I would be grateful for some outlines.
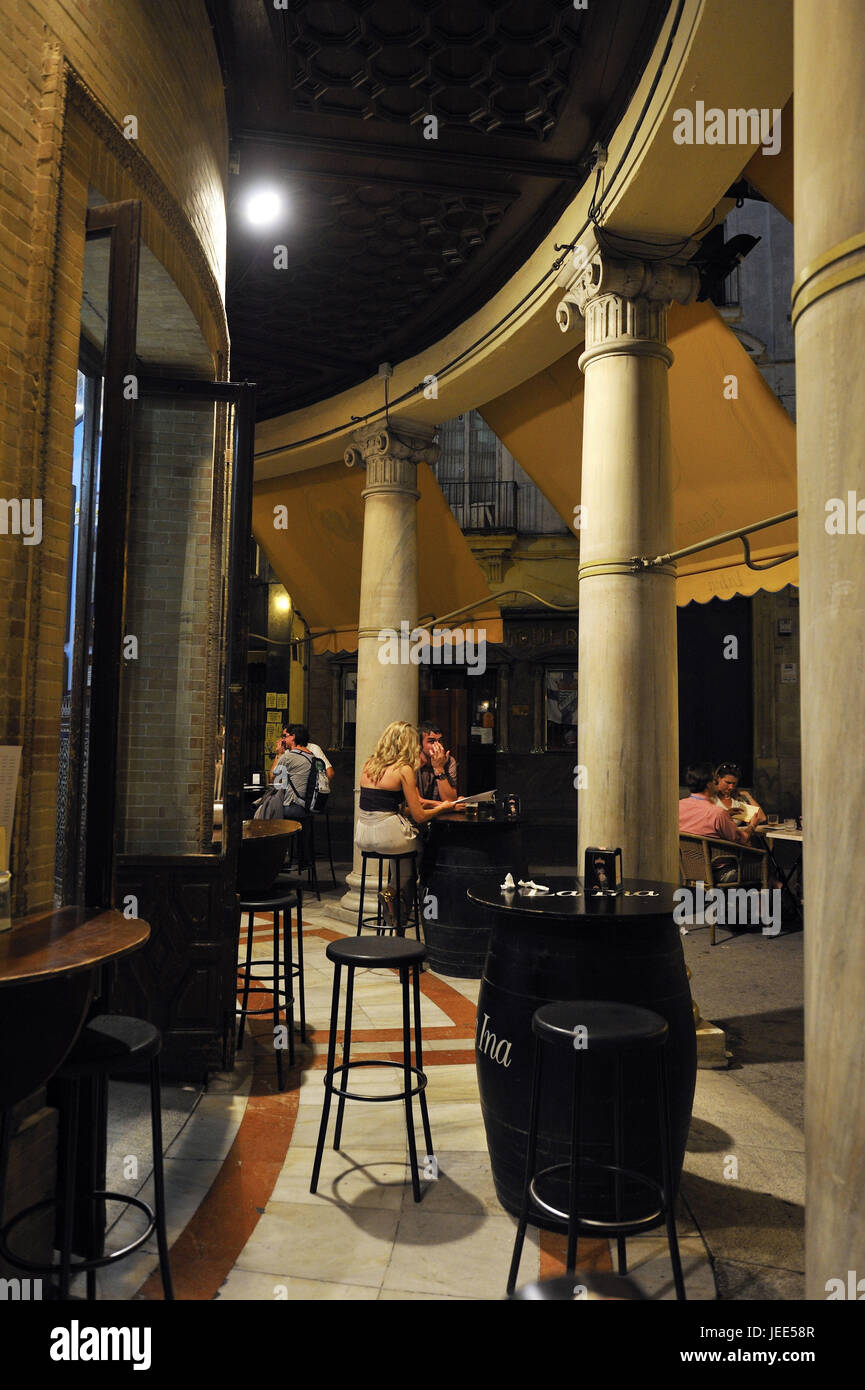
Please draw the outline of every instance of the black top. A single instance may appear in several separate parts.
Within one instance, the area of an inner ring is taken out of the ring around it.
[[[623,882],[624,893],[614,897],[585,896],[583,879],[573,877],[549,876],[541,874],[535,879],[551,888],[549,893],[533,895],[523,894],[518,890],[505,892],[486,887],[468,890],[468,898],[486,906],[520,915],[527,914],[559,919],[638,918],[653,916],[668,916],[674,910],[676,885],[653,880],[627,879]]]
[[[362,787],[360,791],[359,807],[363,810],[370,811],[380,811],[399,812],[404,799],[402,790],[392,790]]]

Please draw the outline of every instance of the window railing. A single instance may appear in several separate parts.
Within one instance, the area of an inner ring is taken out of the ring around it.
[[[468,534],[507,532],[532,535],[564,533],[567,528],[536,488],[511,482],[478,479],[468,482],[438,478],[439,484],[446,500],[462,531]]]

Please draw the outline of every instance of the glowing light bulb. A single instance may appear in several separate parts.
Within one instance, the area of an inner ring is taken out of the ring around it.
[[[247,220],[251,225],[263,227],[271,225],[277,220],[283,209],[283,200],[280,194],[273,188],[261,188],[251,192],[245,203],[245,213]]]

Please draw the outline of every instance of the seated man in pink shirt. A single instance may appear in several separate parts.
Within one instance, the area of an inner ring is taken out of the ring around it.
[[[717,783],[711,764],[701,763],[688,768],[683,779],[691,794],[678,802],[680,832],[746,844],[751,841],[752,825],[742,828],[736,826],[727,811],[713,800],[717,792]],[[713,852],[713,865],[719,870],[717,882],[721,883],[734,879],[738,870],[733,857]]]

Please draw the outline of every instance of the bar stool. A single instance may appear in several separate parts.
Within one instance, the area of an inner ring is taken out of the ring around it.
[[[536,1039],[525,1176],[521,1208],[506,1293],[514,1292],[531,1205],[567,1225],[567,1275],[575,1272],[579,1230],[617,1237],[619,1275],[627,1274],[625,1236],[665,1222],[677,1300],[686,1299],[673,1209],[672,1164],[665,1053],[669,1027],[664,1019],[649,1010],[613,1001],[572,1001],[546,1004],[534,1012],[531,1027]],[[662,1172],[662,1183],[622,1166],[624,1122],[623,1105],[623,1057],[653,1051],[656,1057],[657,1110]],[[570,1161],[535,1171],[542,1079],[542,1061],[544,1044],[569,1047],[572,1060],[571,1133]],[[582,1087],[585,1059],[594,1060],[598,1055],[615,1063],[614,1119],[613,1134],[615,1164],[605,1164],[580,1156]],[[590,1220],[580,1215],[580,1170],[588,1167],[613,1174],[615,1221]],[[621,1181],[623,1177],[650,1190],[659,1203],[657,1212],[635,1219],[621,1220]],[[568,1210],[561,1210],[539,1194],[540,1181],[562,1171],[569,1174]]]
[[[330,867],[332,886],[337,888],[334,865],[332,854],[332,841],[329,820],[329,808],[328,803],[330,798],[329,794],[321,799],[317,808],[311,814],[310,838],[312,859],[316,859],[315,834],[315,820],[323,817],[327,836],[327,855]]]
[[[135,1252],[156,1230],[162,1284],[166,1301],[174,1298],[166,1236],[159,1059],[161,1033],[147,1021],[120,1015],[100,1015],[88,1022],[56,1077],[63,1087],[61,1154],[63,1168],[62,1193],[34,1204],[21,1211],[0,1230],[0,1255],[12,1265],[28,1272],[43,1275],[59,1274],[59,1298],[68,1300],[72,1276],[85,1271],[88,1300],[95,1298],[95,1270],[116,1262]],[[96,1144],[92,1145],[87,1195],[76,1200],[78,1130],[82,1084],[91,1088],[91,1111],[96,1109],[92,1097],[101,1079],[138,1068],[143,1063],[149,1063],[154,1184],[154,1206],[136,1197],[96,1188]],[[39,1266],[15,1254],[7,1243],[14,1229],[31,1214],[59,1204],[61,1215],[60,1264]],[[147,1229],[121,1250],[99,1255],[93,1253],[104,1244],[104,1222],[99,1219],[98,1205],[110,1200],[140,1209],[148,1219]],[[88,1203],[87,1259],[72,1260],[76,1204]]]
[[[414,1201],[421,1200],[412,1097],[418,1095],[428,1159],[434,1156],[425,1092],[427,1080],[423,1067],[420,1009],[420,965],[426,955],[425,945],[402,938],[380,936],[360,939],[351,938],[334,941],[327,946],[326,955],[335,965],[327,1065],[324,1080],[325,1095],[310,1190],[316,1192],[324,1148],[332,1095],[339,1097],[333,1150],[339,1150],[346,1098],[377,1103],[404,1100]],[[350,1060],[354,973],[357,968],[383,969],[388,968],[399,970],[403,1008],[403,1060],[371,1059]],[[381,1096],[356,1093],[346,1088],[350,1069],[371,1066],[403,1069],[403,1090]],[[334,1065],[338,1025],[341,969],[347,967],[346,1001],[343,1034],[343,1060],[340,1066]],[[411,1061],[411,1025],[409,1003],[409,975],[412,983],[416,1066]],[[336,1086],[333,1079],[339,1072],[343,1084]]]
[[[309,812],[301,820],[301,830],[290,842],[285,858],[287,872],[296,869],[298,877],[306,876],[307,885],[320,902],[321,895],[317,872],[314,841],[314,813]]]
[[[238,1037],[238,1050],[242,1050],[246,1017],[272,1013],[275,1043],[279,1025],[280,999],[284,1001],[289,1047],[289,1066],[295,1062],[293,981],[299,980],[301,1042],[307,1042],[303,966],[302,891],[296,880],[282,881],[278,880],[268,892],[243,894],[240,903],[241,914],[247,913],[245,962],[237,969],[242,978],[242,1003],[235,1011],[239,1018]],[[273,954],[271,958],[252,960],[255,913],[272,914]],[[268,1007],[249,1009],[248,1002],[250,994],[271,994],[273,1003]],[[291,908],[297,908],[298,938],[298,962],[293,961]],[[281,1092],[284,1088],[282,1048],[275,1048],[278,1086]],[[272,967],[269,973],[252,975],[252,965]],[[280,917],[282,921],[282,956],[280,956]]]
[[[364,926],[375,926],[378,936],[392,930],[399,938],[405,935],[406,928],[412,925],[411,916],[403,923],[402,918],[403,905],[400,890],[401,862],[411,860],[410,869],[413,875],[413,892],[414,924],[417,938],[420,942],[420,910],[417,867],[418,851],[415,849],[398,853],[385,853],[368,850],[361,850],[362,868],[356,936],[360,936]],[[395,877],[391,885],[394,891],[394,906],[396,924],[393,928],[385,921],[382,913],[381,894],[383,890],[383,878],[384,864],[395,860]],[[363,912],[367,864],[369,860],[378,863],[378,876],[376,917],[364,917]]]

